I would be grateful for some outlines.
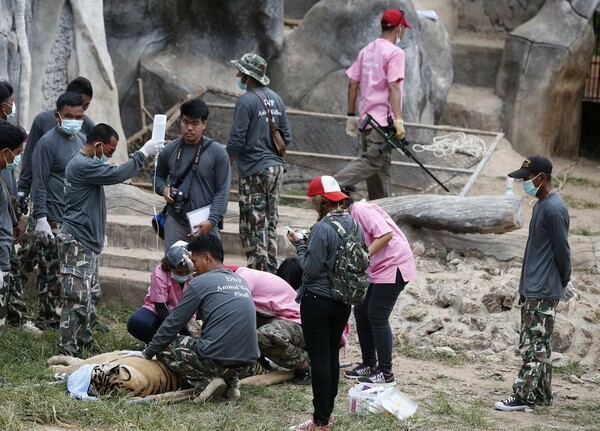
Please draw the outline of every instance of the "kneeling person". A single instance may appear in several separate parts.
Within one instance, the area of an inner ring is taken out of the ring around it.
[[[209,234],[195,237],[188,246],[197,276],[190,283],[177,306],[164,321],[151,341],[139,355],[149,359],[155,356],[168,367],[185,378],[201,394],[195,401],[204,401],[228,388],[227,395],[238,396],[238,378],[244,375],[260,356],[257,339],[255,309],[247,283],[240,277],[223,267],[224,252],[221,240],[213,235]],[[201,336],[197,337],[178,335],[195,313],[203,323]]]

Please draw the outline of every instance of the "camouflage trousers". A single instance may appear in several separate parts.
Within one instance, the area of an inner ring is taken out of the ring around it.
[[[257,322],[259,326],[257,331],[258,339],[258,344],[262,355],[266,357],[279,366],[289,369],[294,369],[306,366],[309,360],[308,354],[305,349],[305,342],[301,325],[289,320],[273,318],[257,318]]]
[[[250,177],[239,179],[239,205],[240,211],[239,228],[242,245],[248,261],[248,267],[259,270],[265,270],[275,274],[277,269],[277,225],[279,218],[278,208],[283,182],[284,166],[273,166]]]
[[[36,288],[38,295],[39,308],[38,313],[38,321],[47,324],[58,324],[60,320],[60,293],[61,289],[59,276],[60,270],[60,263],[58,245],[55,238],[38,238],[35,233],[36,219],[30,215],[27,222],[24,234],[18,254],[20,265],[24,273],[31,273],[37,265],[38,271],[36,281]],[[49,221],[52,231],[56,235],[61,227],[61,222]]]
[[[170,369],[182,377],[195,388],[197,392],[201,392],[215,378],[222,377],[228,388],[234,388],[238,386],[239,379],[251,374],[251,367],[227,368],[217,362],[207,358],[202,358],[197,355],[195,350],[197,337],[178,335],[167,347],[156,355],[158,360],[164,364]]]
[[[61,261],[60,267],[61,285],[61,301],[62,309],[59,333],[59,343],[61,350],[74,355],[78,354],[78,346],[90,346],[93,340],[91,326],[97,315],[97,305],[101,292],[98,276],[99,256],[79,242],[70,234],[63,231],[57,234],[59,253]]]
[[[13,246],[10,255],[10,271],[3,271],[4,278],[4,282],[0,289],[0,329],[7,323],[14,326],[19,326],[26,320],[27,308],[23,296],[24,289],[23,280],[23,276],[21,272],[18,256]]]
[[[551,352],[551,338],[553,331],[558,300],[554,299],[546,299],[526,298],[521,307],[521,323],[519,347],[523,363],[513,386],[514,393],[521,401],[531,405],[540,404],[545,405],[551,405],[553,400],[551,382],[552,377]]]

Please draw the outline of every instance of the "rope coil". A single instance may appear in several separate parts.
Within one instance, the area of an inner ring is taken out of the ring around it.
[[[486,151],[486,145],[482,139],[473,135],[467,135],[462,132],[455,132],[445,135],[437,136],[433,138],[433,143],[429,145],[413,144],[412,147],[413,151],[418,152],[431,151],[435,157],[440,158],[450,156],[456,152],[468,155],[477,158],[482,157]]]

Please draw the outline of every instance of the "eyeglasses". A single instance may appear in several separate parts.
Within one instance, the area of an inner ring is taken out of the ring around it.
[[[102,142],[101,143],[101,144],[105,151],[105,154],[108,156],[112,156],[116,150],[116,148],[112,149],[108,147]]]

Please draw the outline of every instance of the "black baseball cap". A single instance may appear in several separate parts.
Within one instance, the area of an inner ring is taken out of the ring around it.
[[[544,157],[539,155],[535,155],[528,158],[524,160],[522,164],[520,169],[514,171],[508,174],[508,176],[513,178],[522,179],[527,178],[531,174],[538,174],[540,173],[551,174],[553,168],[552,164],[548,159]]]

